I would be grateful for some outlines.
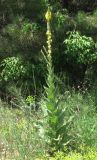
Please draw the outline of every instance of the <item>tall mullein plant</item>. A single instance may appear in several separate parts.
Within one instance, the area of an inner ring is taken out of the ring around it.
[[[48,45],[47,54],[47,69],[48,73],[47,80],[47,87],[45,88],[48,102],[47,104],[47,108],[52,111],[54,110],[54,104],[55,92],[54,77],[54,73],[52,65],[52,54],[51,56],[52,52],[52,36],[50,24],[51,18],[52,17],[50,9],[48,7],[48,10],[45,16],[47,23],[47,33],[46,31],[47,39],[47,47]]]
[[[45,88],[46,94],[46,101],[47,115],[47,119],[48,125],[47,134],[49,139],[50,147],[54,147],[55,149],[54,139],[56,136],[56,128],[55,130],[56,120],[57,118],[55,114],[56,102],[55,97],[56,99],[55,90],[54,77],[54,73],[52,65],[52,39],[51,26],[50,24],[52,16],[50,9],[49,7],[48,9],[45,16],[47,23],[47,33],[46,31],[47,39],[47,48],[48,46],[47,53],[47,69],[48,73],[47,78],[47,87]]]
[[[47,44],[48,48],[47,55],[47,68],[48,72],[47,79],[47,87],[45,87],[46,95],[46,101],[47,119],[48,126],[47,130],[47,134],[49,141],[48,140],[50,148],[52,148],[56,150],[63,149],[64,147],[69,141],[67,134],[67,130],[68,122],[72,121],[71,120],[71,118],[68,120],[65,119],[65,114],[66,108],[64,106],[64,102],[57,97],[58,93],[56,91],[54,80],[54,72],[52,64],[52,40],[51,25],[51,16],[52,18],[51,12],[49,7],[45,16],[47,23]]]

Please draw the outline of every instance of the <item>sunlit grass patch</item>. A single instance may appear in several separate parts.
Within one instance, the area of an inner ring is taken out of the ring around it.
[[[32,156],[35,160],[35,158],[40,157],[45,154],[44,152],[45,144],[43,140],[40,136],[38,131],[37,120],[38,118],[36,113],[32,114],[34,113],[29,112],[27,113],[22,110],[9,108],[6,107],[6,108],[0,106],[0,153],[1,159],[6,159],[10,157],[10,160],[13,159],[20,159],[18,160],[27,159],[28,160],[32,159]]]

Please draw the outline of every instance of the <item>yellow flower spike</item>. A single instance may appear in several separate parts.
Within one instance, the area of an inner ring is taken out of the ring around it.
[[[50,22],[52,17],[52,14],[50,9],[48,6],[48,9],[45,15],[45,16],[47,23],[47,30],[46,34],[47,36],[47,40],[48,54],[48,58],[50,62],[52,58],[52,56],[51,58],[52,50],[52,39],[51,26]]]
[[[46,11],[45,17],[48,23],[51,19],[52,17],[52,14],[49,8],[48,7],[47,13]]]

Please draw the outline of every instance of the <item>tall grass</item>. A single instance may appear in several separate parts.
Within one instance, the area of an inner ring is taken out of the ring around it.
[[[45,151],[46,149],[45,144],[43,140],[39,134],[39,129],[38,122],[40,117],[40,119],[42,118],[40,114],[38,113],[32,112],[27,112],[27,110],[19,109],[15,109],[4,107],[3,104],[0,104],[0,159],[3,160],[1,159],[8,160],[6,159],[22,160],[29,160],[43,157],[44,154],[45,156]]]
[[[85,155],[85,148],[91,147],[96,149],[97,145],[97,118],[96,107],[94,102],[91,97],[88,93],[84,95],[82,93],[73,91],[71,92],[67,91],[62,97],[55,94],[54,101],[51,102],[47,97],[40,102],[45,112],[44,116],[40,110],[36,111],[28,109],[28,107],[25,101],[20,103],[20,109],[16,109],[8,108],[7,104],[0,102],[0,159],[3,160],[11,159],[18,160],[35,160],[38,158],[47,160],[46,156],[48,149],[51,152],[56,150],[56,157],[61,156],[59,150],[63,150],[65,152],[63,154],[64,160],[68,150],[72,152],[72,156],[77,157],[74,150],[81,155],[78,157]],[[64,125],[62,129],[60,128],[64,121]],[[69,120],[72,115],[74,118],[69,121]],[[46,107],[56,107],[50,109]],[[68,154],[68,160],[70,158]],[[90,156],[89,152],[88,155],[86,156]],[[95,153],[94,157],[96,155],[96,151]],[[83,149],[80,148],[83,147]],[[93,154],[91,150],[92,155]],[[48,147],[49,144],[49,148]]]

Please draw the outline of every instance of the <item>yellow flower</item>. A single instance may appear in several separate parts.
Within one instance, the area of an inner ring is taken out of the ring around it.
[[[49,36],[51,36],[51,31],[47,31],[46,34]]]
[[[22,118],[23,119],[19,120],[19,122],[17,124],[18,129],[21,129],[26,127],[27,123],[27,121],[26,120]]]
[[[49,21],[51,20],[52,16],[50,9],[48,9],[45,15],[46,20]]]

